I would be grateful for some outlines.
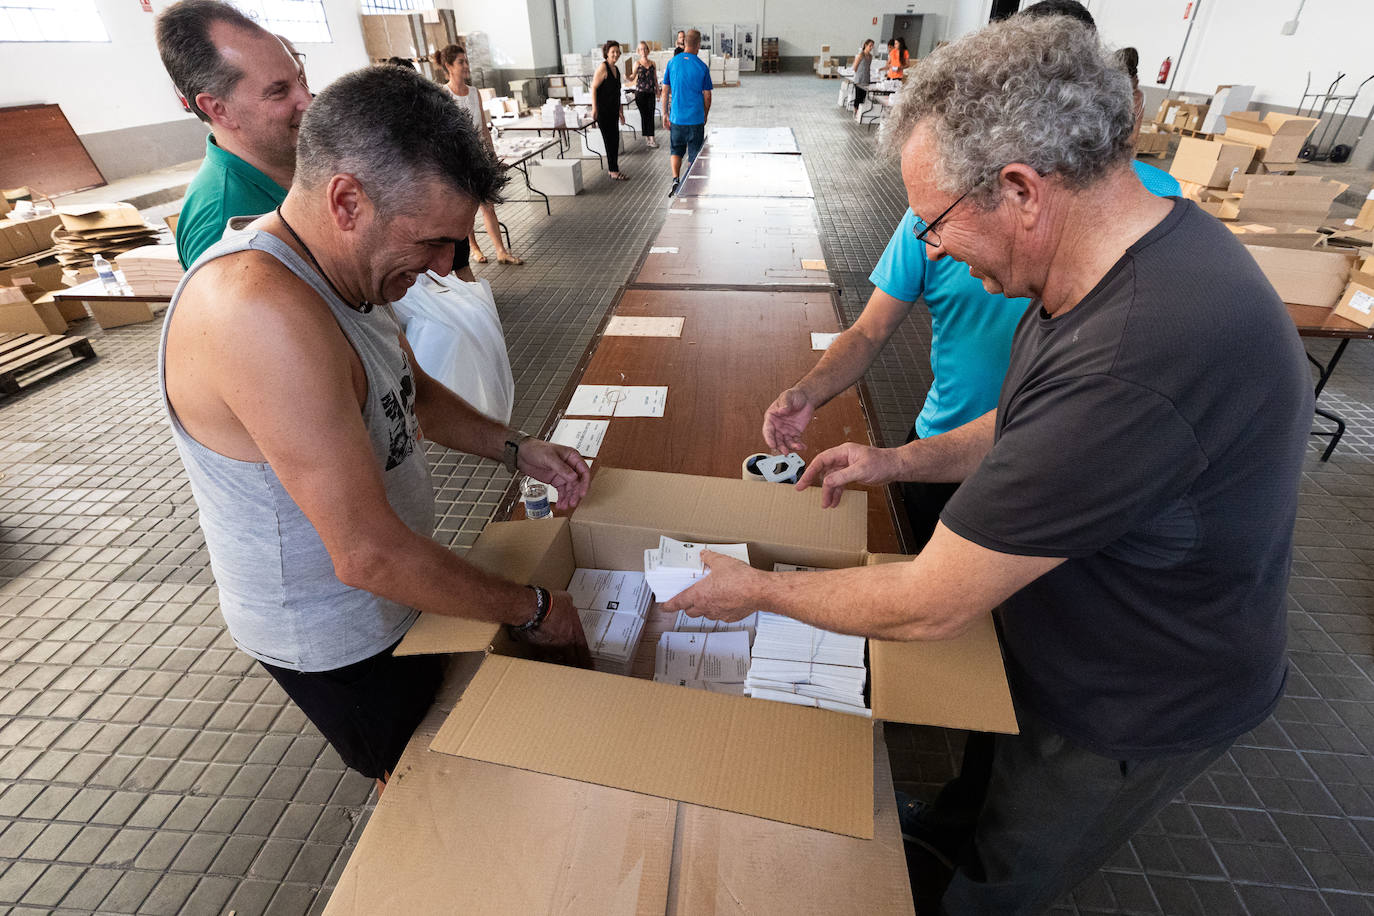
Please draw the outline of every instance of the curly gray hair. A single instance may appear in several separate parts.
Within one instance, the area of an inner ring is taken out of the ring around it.
[[[1093,31],[1060,17],[1037,19],[1017,15],[938,49],[913,68],[881,133],[884,151],[897,156],[919,122],[931,126],[939,158],[934,167],[937,187],[954,194],[969,193],[969,199],[986,208],[994,203],[997,189],[988,180],[1011,162],[1024,163],[1043,175],[1054,175],[1073,188],[1087,187],[1131,158],[1134,118],[1132,85]]]

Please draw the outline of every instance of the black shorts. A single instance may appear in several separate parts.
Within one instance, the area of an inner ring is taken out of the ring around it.
[[[432,703],[444,675],[443,655],[393,656],[394,645],[378,654],[348,666],[323,672],[300,672],[260,662],[330,743],[347,766],[371,778],[383,778],[393,771],[406,745]]]

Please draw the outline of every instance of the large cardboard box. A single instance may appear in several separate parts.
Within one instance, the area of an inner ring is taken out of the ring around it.
[[[61,335],[67,330],[67,323],[53,303],[34,304],[20,291],[11,287],[2,287],[0,291],[0,332]]]
[[[51,237],[52,231],[61,226],[60,217],[54,213],[46,216],[28,220],[0,220],[0,261],[7,261],[50,249],[54,244]]]
[[[1234,174],[1247,172],[1255,154],[1255,147],[1236,143],[1187,137],[1182,137],[1169,171],[1171,175],[1183,181],[1190,181],[1207,187],[1226,188]]]
[[[1246,185],[1245,193],[1239,200],[1239,220],[1278,226],[1314,228],[1326,223],[1333,201],[1349,186],[1327,178],[1307,175],[1252,175]]]
[[[1261,235],[1245,236],[1246,247],[1285,303],[1330,308],[1336,305],[1347,285],[1356,256],[1349,251],[1304,247],[1287,247],[1278,239]]]
[[[397,654],[486,652],[476,674],[430,748],[436,751],[862,838],[873,837],[873,722],[859,716],[702,691],[521,659],[498,625],[424,614],[398,647]],[[665,535],[697,542],[748,542],[752,563],[767,570],[777,561],[837,569],[911,559],[866,552],[867,509],[865,493],[849,490],[836,509],[821,510],[819,488],[803,492],[738,480],[601,468],[587,497],[568,519],[492,523],[467,555],[468,561],[517,581],[562,589],[576,568],[641,569],[644,551]],[[870,705],[876,719],[1014,733],[1017,724],[990,615],[957,639],[936,643],[868,642]]]
[[[144,227],[145,223],[137,208],[130,204],[122,203],[98,203],[61,206],[56,209],[64,229],[71,232],[88,232],[114,229]]]
[[[1374,190],[1370,190],[1366,200],[1353,222],[1354,227],[1366,230],[1374,229]]]
[[[0,287],[12,287],[21,290],[30,301],[36,301],[47,293],[65,288],[62,264],[51,261],[38,261],[0,269]]]
[[[1374,258],[1366,257],[1360,266],[1352,270],[1349,283],[1335,310],[1335,314],[1367,328],[1374,328]]]
[[[1146,129],[1142,128],[1137,140],[1136,149],[1137,155],[1163,155],[1168,153],[1170,142],[1170,134],[1153,128]]]
[[[1297,162],[1299,154],[1311,134],[1319,123],[1319,119],[1270,112],[1262,117],[1256,112],[1246,111],[1225,115],[1226,127],[1225,138],[1229,141],[1252,145],[1258,148],[1257,159],[1268,164]]]

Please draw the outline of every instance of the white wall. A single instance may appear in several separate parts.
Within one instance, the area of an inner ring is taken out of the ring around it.
[[[454,10],[457,32],[481,31],[488,34],[494,66],[499,69],[531,69],[537,66],[530,26],[530,8],[524,3],[494,3],[489,0],[440,0],[439,6]]]
[[[97,6],[111,39],[108,43],[5,43],[0,58],[0,106],[40,103],[59,103],[76,133],[80,135],[193,118],[183,111],[158,56],[153,33],[155,14],[143,13],[137,3],[126,0],[97,0]],[[298,49],[307,55],[307,71],[313,87],[322,87],[346,72],[367,64],[355,0],[324,0],[333,44],[298,44]],[[156,0],[155,11],[169,5],[168,0]]]
[[[635,0],[636,24],[636,34],[630,37],[636,45],[640,41],[658,41],[666,48],[671,48],[673,40],[670,13],[670,5],[668,0]],[[633,53],[633,47],[629,50]]]
[[[949,24],[943,37],[944,40],[953,40],[983,27],[988,24],[993,0],[952,0]]]
[[[533,67],[558,68],[560,64],[553,6],[551,0],[527,0],[527,13],[529,24]]]
[[[671,22],[710,26],[715,23],[759,22],[760,36],[778,37],[780,56],[817,56],[821,44],[828,44],[836,57],[855,55],[866,38],[878,39],[883,15],[890,14],[928,14],[923,26],[922,45],[947,38],[953,8],[961,3],[981,4],[985,0],[917,0],[911,3],[900,0],[847,0],[838,4],[832,0],[672,0]]]
[[[1328,84],[1340,70],[1349,73],[1341,88],[1350,93],[1359,81],[1374,73],[1374,57],[1370,53],[1370,37],[1374,35],[1374,4],[1366,0],[1317,0],[1306,4],[1295,36],[1280,36],[1280,26],[1292,17],[1298,5],[1294,0],[1201,0],[1187,49],[1180,61],[1178,51],[1188,24],[1182,18],[1188,0],[1164,0],[1147,4],[1132,0],[1094,0],[1090,6],[1104,39],[1116,46],[1133,45],[1141,51],[1141,82],[1152,86],[1164,57],[1172,55],[1177,72],[1174,90],[1210,93],[1220,84],[1255,84],[1254,101],[1268,105],[1297,107],[1307,71],[1312,70],[1314,83]],[[1357,107],[1361,120],[1374,102],[1373,81]]]

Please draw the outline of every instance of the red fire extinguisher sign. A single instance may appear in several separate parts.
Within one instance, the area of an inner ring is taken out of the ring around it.
[[[1183,18],[1185,20],[1189,19],[1193,6],[1193,2],[1189,2],[1186,6]]]

